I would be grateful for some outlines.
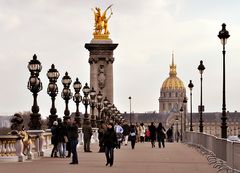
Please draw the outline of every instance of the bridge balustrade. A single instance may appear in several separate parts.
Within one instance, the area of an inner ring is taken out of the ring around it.
[[[240,161],[239,163],[240,157],[240,142],[235,142],[231,141],[221,138],[215,137],[215,136],[203,133],[195,132],[185,132],[184,142],[193,146],[200,149],[200,150],[207,158],[210,164],[214,164],[214,167],[219,168],[217,169],[222,170],[224,169],[238,172],[240,169]]]
[[[26,160],[27,159],[31,160],[35,158],[41,157],[46,155],[46,153],[51,151],[53,147],[51,143],[51,138],[52,134],[51,134],[50,130],[42,131],[44,130],[29,130],[28,132],[32,141],[29,146],[29,152],[27,152],[24,156],[23,151],[24,148],[22,138],[16,135],[0,135],[0,162],[10,162],[8,161],[17,162],[22,162]],[[98,128],[93,128],[93,134],[91,139],[91,143],[98,143]],[[82,128],[79,128],[79,146],[83,145],[83,137]]]

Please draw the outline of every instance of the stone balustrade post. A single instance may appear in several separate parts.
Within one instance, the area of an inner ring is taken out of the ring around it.
[[[21,139],[17,139],[16,143],[15,144],[16,155],[18,156],[18,161],[21,162],[25,161],[25,158],[23,154],[23,146],[24,148],[23,143]]]
[[[82,128],[80,128],[78,129],[79,133],[79,141],[78,145],[83,145],[83,141],[84,143],[83,139],[83,135]]]
[[[35,145],[35,150],[37,154],[37,156],[44,156],[44,152],[43,148],[44,138],[43,136],[44,130],[29,130],[27,131],[31,137],[31,135],[35,135],[37,136],[34,143]]]

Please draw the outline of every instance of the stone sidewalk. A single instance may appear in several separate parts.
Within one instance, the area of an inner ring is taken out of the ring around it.
[[[105,167],[105,155],[102,153],[98,153],[98,147],[96,144],[92,145],[92,153],[84,153],[82,147],[80,147],[78,153],[79,161],[79,165],[69,165],[70,159],[68,158],[51,158],[47,156],[38,160],[28,161],[21,163],[0,163],[0,172],[2,173],[6,172],[11,173],[216,173],[217,169],[212,168],[207,162],[206,158],[193,149],[183,144],[179,143],[166,143],[166,148],[162,149],[156,148],[151,148],[150,143],[137,143],[135,148],[133,151],[130,147],[130,145],[126,146],[122,146],[120,150],[119,149],[115,150],[115,159],[113,167]]]

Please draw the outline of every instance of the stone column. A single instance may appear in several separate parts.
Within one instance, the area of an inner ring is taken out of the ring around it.
[[[112,103],[114,102],[113,97],[113,61],[114,63],[113,53],[114,49],[118,46],[118,44],[114,44],[110,39],[106,40],[102,40],[94,39],[90,42],[92,43],[87,43],[85,44],[85,48],[89,50],[89,54],[90,74],[90,88],[94,87],[94,88],[97,93],[100,91],[102,92],[103,96],[108,98],[108,100]]]

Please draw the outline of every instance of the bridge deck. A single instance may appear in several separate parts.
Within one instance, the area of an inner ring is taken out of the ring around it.
[[[130,145],[126,146],[122,146],[120,150],[115,150],[115,159],[113,167],[105,167],[105,157],[103,153],[98,153],[98,147],[96,144],[92,145],[92,153],[84,153],[82,147],[80,147],[78,153],[79,161],[79,165],[69,165],[70,159],[68,158],[51,158],[47,156],[38,160],[29,161],[21,163],[0,163],[0,168],[1,172],[18,173],[27,173],[31,172],[36,173],[101,173],[171,173],[215,173],[218,171],[211,167],[207,162],[206,158],[200,154],[195,150],[183,144],[179,143],[166,143],[166,148],[162,149],[157,148],[151,148],[150,143],[137,143],[135,148],[133,151],[130,147]]]

